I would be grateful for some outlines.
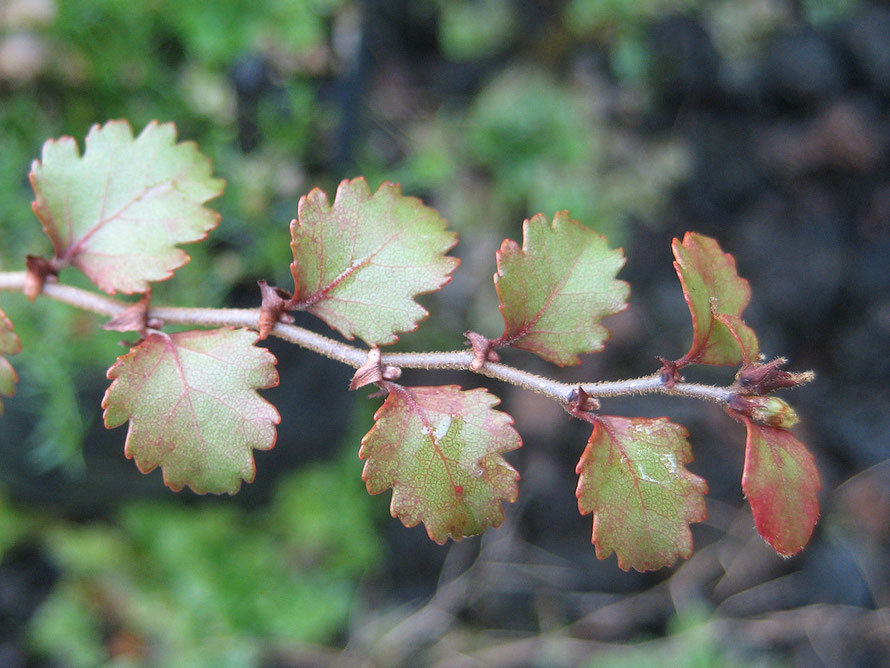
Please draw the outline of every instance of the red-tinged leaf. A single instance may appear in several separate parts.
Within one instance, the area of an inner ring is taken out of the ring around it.
[[[432,209],[425,206],[416,198],[403,196],[398,185],[385,183],[372,195],[364,178],[340,182],[333,206],[323,191],[316,188],[300,200],[297,220],[291,223],[293,262],[291,266],[295,287],[291,308],[312,312],[349,339],[358,336],[370,345],[388,344],[397,340],[396,332],[413,331],[428,312],[413,300],[417,295],[438,290],[448,281],[459,260],[444,255],[456,244],[456,234],[446,230],[444,220]]]
[[[0,310],[0,395],[10,397],[15,394],[18,377],[10,362],[6,359],[6,355],[15,355],[21,351],[21,343],[14,331],[13,325],[1,308]],[[0,416],[3,412],[3,404],[0,400]]]
[[[724,326],[736,343],[740,354],[742,363],[746,365],[752,365],[757,363],[760,357],[759,342],[755,333],[740,317],[733,315],[716,312],[711,313],[715,320]]]
[[[750,504],[758,532],[781,556],[790,557],[803,549],[811,535],[819,515],[818,491],[821,487],[819,475],[813,456],[804,445],[787,430],[758,424],[750,419],[745,419],[747,430],[746,454],[742,482],[742,488]]]
[[[689,231],[681,242],[673,239],[672,247],[675,258],[674,266],[682,285],[685,299],[689,307],[693,323],[693,344],[681,361],[683,365],[691,363],[718,365],[730,365],[756,361],[759,351],[756,334],[744,322],[741,317],[750,300],[750,287],[748,281],[738,276],[734,257],[722,251],[715,239]]]
[[[209,331],[188,331],[169,335],[154,333],[115,362],[107,374],[112,381],[103,401],[105,426],[112,429],[130,419],[125,451],[128,458],[134,458],[140,471],[146,473],[161,465],[166,485],[177,491],[187,485],[199,493],[236,493],[243,480],[251,482],[256,474],[252,449],[266,450],[273,447],[276,439],[275,425],[281,420],[277,410],[254,391],[275,386],[278,382],[274,356],[265,349],[253,345],[259,335],[246,329],[220,329]]]
[[[363,473],[369,493],[376,494],[392,488],[391,514],[410,527],[423,522],[431,539],[442,545],[449,536],[455,540],[481,533],[489,527],[499,526],[503,520],[501,501],[512,502],[516,500],[518,472],[503,459],[502,453],[520,448],[521,440],[509,415],[493,409],[500,401],[483,389],[463,391],[458,386],[410,387],[388,384],[389,395],[375,416],[375,424],[362,441],[359,457],[366,460]]]
[[[523,246],[506,239],[497,253],[498,270],[494,277],[506,330],[493,344],[497,346],[507,345],[530,351],[549,361],[563,366],[576,364],[580,361],[577,354],[601,351],[609,332],[599,321],[625,309],[629,290],[628,284],[614,278],[625,262],[622,250],[609,250],[606,239],[572,218],[564,211],[556,214],[551,224],[541,213],[523,223]]]
[[[116,292],[130,293],[147,291],[149,282],[169,279],[174,271],[189,260],[189,256],[175,245],[202,240],[216,225],[220,215],[202,205],[222,192],[223,182],[212,177],[210,160],[200,153],[193,142],[176,143],[176,130],[172,124],[149,123],[136,139],[127,121],[111,121],[102,126],[94,125],[86,138],[86,149],[81,157],[76,140],[70,137],[47,141],[43,146],[42,159],[33,163],[30,179],[36,196],[33,207],[53,243],[58,264],[78,266],[100,289],[112,294]]]
[[[594,429],[576,469],[579,476],[577,491],[579,509],[582,514],[593,512],[593,540],[598,558],[603,559],[615,552],[621,569],[652,570],[673,564],[678,557],[688,558],[692,552],[692,538],[688,523],[704,521],[706,513],[703,495],[707,493],[707,483],[684,467],[693,459],[686,429],[665,419],[627,418],[599,416],[594,424]]]

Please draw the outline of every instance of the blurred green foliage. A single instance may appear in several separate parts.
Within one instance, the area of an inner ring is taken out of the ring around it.
[[[667,665],[677,668],[709,668],[715,666],[726,668],[739,668],[743,666],[773,666],[782,665],[768,656],[756,658],[735,656],[724,648],[724,644],[713,626],[707,624],[713,619],[707,610],[695,608],[677,614],[671,621],[667,639],[655,640],[650,643],[643,642],[618,651],[601,653],[589,664],[589,668],[656,668]]]
[[[240,666],[261,665],[268,653],[307,643],[330,643],[342,629],[351,611],[359,578],[380,564],[382,551],[374,520],[376,510],[357,473],[352,450],[346,459],[310,466],[281,480],[269,507],[250,513],[234,505],[215,503],[186,506],[172,502],[134,502],[121,508],[115,522],[97,522],[85,526],[57,522],[40,537],[62,576],[31,623],[32,644],[38,653],[69,667],[104,665],[120,654],[111,665]]]
[[[608,51],[612,72],[621,79],[630,82],[639,82],[647,75],[650,66],[648,50],[646,46],[646,32],[650,23],[656,18],[675,12],[689,11],[703,4],[703,0],[571,0],[565,8],[565,24],[575,34],[592,36],[608,45]]]
[[[468,61],[492,56],[503,50],[516,33],[517,27],[517,17],[509,2],[502,0],[438,0],[439,17],[438,30],[439,45],[445,57],[457,61]]]

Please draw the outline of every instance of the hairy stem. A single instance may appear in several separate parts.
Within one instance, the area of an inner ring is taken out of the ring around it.
[[[658,375],[611,382],[564,383],[530,373],[502,363],[487,362],[480,370],[471,369],[475,354],[470,350],[416,353],[388,353],[381,356],[381,364],[406,368],[463,370],[491,377],[544,395],[564,405],[568,403],[570,395],[579,385],[593,398],[656,393],[688,397],[724,404],[734,395],[733,388],[678,382],[667,388]],[[227,326],[257,328],[259,309],[197,308],[152,306],[147,316],[172,324],[216,327]],[[278,323],[270,333],[275,336],[358,369],[367,359],[367,350],[339,342],[293,325]],[[53,282],[46,282],[42,294],[52,299],[86,310],[111,317],[123,311],[129,304],[91,291]],[[22,291],[25,284],[25,272],[0,272],[0,291]]]

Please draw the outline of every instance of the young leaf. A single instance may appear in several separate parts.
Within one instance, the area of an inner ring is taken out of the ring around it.
[[[310,311],[351,340],[357,335],[370,345],[387,344],[397,340],[396,332],[413,331],[428,312],[413,300],[418,294],[439,290],[449,279],[459,260],[444,255],[456,244],[456,234],[445,229],[445,221],[432,209],[425,206],[416,198],[403,196],[398,185],[385,183],[372,195],[364,178],[341,181],[332,207],[324,191],[314,189],[299,201],[298,218],[291,223],[293,261],[291,268],[296,288],[289,308]]]
[[[275,425],[281,420],[277,410],[254,391],[275,386],[278,382],[274,356],[265,349],[253,346],[259,335],[246,329],[220,329],[209,331],[192,331],[170,334],[154,333],[117,360],[107,373],[112,381],[103,400],[105,426],[111,429],[130,419],[125,451],[128,458],[134,458],[140,471],[146,473],[161,465],[166,484],[177,492],[186,485],[199,493],[236,493],[243,479],[251,483],[256,472],[251,449],[272,449],[276,439]]]
[[[819,515],[818,491],[822,487],[812,453],[787,430],[758,424],[750,418],[744,418],[747,428],[746,454],[742,482],[742,488],[750,504],[758,532],[781,556],[790,557],[803,549],[810,537]]]
[[[127,121],[111,121],[102,126],[94,125],[87,136],[84,154],[80,156],[77,143],[71,136],[48,141],[43,145],[42,159],[33,163],[30,177],[36,198],[32,206],[54,246],[57,262],[62,266],[72,264],[80,268],[98,287],[111,294],[145,292],[149,282],[169,279],[174,271],[190,259],[176,244],[200,241],[217,225],[219,214],[201,205],[222,193],[223,181],[211,177],[211,162],[190,142],[176,144],[176,130],[172,124],[149,123],[135,140]]]
[[[750,300],[750,286],[747,280],[738,276],[733,256],[724,252],[713,238],[687,231],[681,244],[677,238],[673,240],[672,247],[675,258],[674,266],[682,285],[684,296],[691,313],[693,324],[693,342],[690,349],[680,361],[683,365],[691,363],[718,365],[731,365],[757,361],[759,350],[756,334],[744,322],[741,317]]]
[[[530,351],[549,361],[562,366],[580,363],[577,354],[600,351],[610,332],[599,323],[605,317],[625,310],[629,284],[614,278],[625,262],[622,250],[609,250],[605,238],[571,218],[566,211],[555,214],[552,225],[541,213],[524,222],[522,247],[512,240],[506,239],[497,253],[498,270],[494,277],[506,330],[493,346],[508,345]]]
[[[362,441],[359,457],[366,460],[362,476],[371,495],[392,488],[391,514],[410,527],[423,522],[430,538],[441,545],[449,537],[458,540],[500,525],[503,521],[502,500],[512,502],[516,499],[518,473],[500,454],[520,448],[521,440],[509,415],[493,409],[500,401],[483,389],[463,391],[458,386],[404,387],[388,382],[389,395],[375,416],[375,424]]]
[[[6,359],[6,355],[15,355],[21,351],[21,343],[14,331],[13,325],[1,308],[0,311],[0,395],[10,397],[15,394],[15,387],[18,377],[10,362]],[[3,412],[3,404],[0,400],[0,416]]]
[[[688,523],[704,521],[706,513],[703,495],[707,493],[707,483],[684,467],[693,459],[686,429],[663,418],[651,419],[598,416],[591,436],[576,469],[579,479],[576,495],[580,513],[594,513],[592,538],[598,558],[603,559],[615,552],[621,569],[652,570],[673,564],[679,556],[687,558],[692,554],[692,538]]]

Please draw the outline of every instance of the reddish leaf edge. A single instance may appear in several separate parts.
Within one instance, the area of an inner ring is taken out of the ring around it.
[[[187,487],[194,493],[201,496],[209,494],[226,494],[232,497],[239,492],[244,483],[250,484],[255,481],[257,471],[255,455],[251,457],[251,472],[249,478],[242,478],[233,490],[219,493],[194,489],[190,484],[177,485],[169,481],[166,473],[161,465],[142,467],[135,459],[135,455],[128,451],[127,445],[129,440],[131,422],[132,418],[128,418],[126,422],[128,431],[124,446],[124,452],[126,459],[133,459],[137,469],[145,476],[160,468],[162,472],[162,478],[164,485],[172,491],[178,493]],[[106,373],[106,378],[113,381],[117,378],[111,374],[124,358],[137,354],[134,349],[145,339],[141,339],[130,344],[130,352],[116,360],[108,369]],[[272,450],[278,443],[278,428],[273,431],[273,441],[264,449],[252,448],[263,452]],[[276,378],[274,382],[264,387],[255,388],[255,391],[276,388],[280,383],[280,375],[276,374]],[[274,405],[266,399],[262,399],[274,407],[277,418],[271,421],[273,425],[279,425],[281,421],[281,414]],[[108,389],[100,402],[103,410],[107,409]],[[278,361],[274,354],[265,349],[272,356],[273,364],[277,367]],[[220,328],[232,331],[238,329],[248,329],[231,326]],[[124,425],[122,423],[111,428],[106,425],[106,429],[115,429]],[[258,332],[253,331],[258,335],[254,345],[260,340]],[[195,331],[209,331],[207,330],[183,330],[188,332]],[[168,335],[163,332],[156,332],[164,337]]]
[[[474,360],[471,366],[472,370],[478,371],[488,362],[500,362],[500,357],[495,350],[511,347],[525,337],[530,329],[540,317],[540,312],[520,333],[508,336],[509,325],[505,322],[504,332],[497,338],[492,339],[474,331],[463,332],[468,344],[474,354]],[[557,216],[564,215],[571,221],[588,229],[579,221],[572,218],[569,210],[560,210],[549,219],[542,213],[538,213],[524,220],[522,228],[523,243],[521,245],[513,239],[505,238],[495,253],[497,270],[492,277],[499,302],[498,310],[503,312],[503,299],[497,278],[500,274],[501,258],[507,247],[513,252],[527,252],[527,240],[526,227],[532,219],[543,217],[552,229]],[[555,365],[560,367],[575,366],[581,363],[580,354],[594,354],[603,351],[613,335],[612,330],[604,326],[606,334],[598,348],[575,355],[575,361]],[[603,317],[602,320],[622,313],[629,309],[630,304],[631,286],[629,282],[622,279],[611,279],[625,285],[627,293],[624,304],[621,309]],[[621,253],[621,270],[626,265],[627,259],[623,247],[612,249]],[[608,236],[589,230],[598,236],[608,244]]]
[[[493,277],[496,291],[501,305],[503,301],[497,278],[500,274],[501,259],[507,248],[514,252],[528,253],[526,228],[530,222],[536,218],[541,217],[548,222],[550,229],[553,229],[557,217],[563,214],[572,222],[590,231],[608,244],[608,238],[583,225],[580,221],[572,218],[568,210],[562,210],[555,213],[553,217],[548,219],[542,212],[524,220],[522,228],[523,243],[521,245],[511,238],[505,238],[495,253],[497,269]],[[505,322],[505,329],[503,334],[497,338],[489,341],[489,350],[493,352],[497,348],[511,347],[525,337],[543,313],[539,312],[520,332],[511,336],[506,336],[510,326]],[[611,279],[624,285],[628,294],[621,309],[602,318],[603,319],[622,313],[628,309],[631,288],[630,284],[622,279]],[[597,348],[588,351],[587,354],[594,354],[603,351],[613,335],[611,330],[603,326],[607,333],[605,337]],[[626,265],[627,258],[622,247],[611,249],[621,253],[621,266],[618,271]],[[555,364],[562,367],[579,365],[581,361],[576,354],[576,360],[565,364]],[[478,343],[472,346],[477,356],[479,355],[477,349]],[[499,305],[499,311],[503,311],[503,307]]]
[[[13,366],[5,357],[19,354],[22,349],[21,341],[15,332],[13,324],[1,307],[0,310],[0,332],[6,335],[5,340],[0,339],[0,371],[7,373],[8,386],[0,385],[0,397],[12,398],[16,393],[16,387],[19,380],[18,374]],[[4,412],[3,402],[0,401],[0,417]]]
[[[505,520],[503,503],[515,503],[518,497],[518,482],[521,476],[518,470],[504,459],[513,476],[514,484],[508,497],[500,497],[498,504],[499,518],[479,533],[461,536],[456,536],[450,533],[440,540],[434,536],[421,517],[412,522],[405,519],[390,505],[390,517],[398,520],[407,528],[414,528],[423,523],[429,539],[439,545],[446,545],[449,539],[455,542],[460,542],[466,538],[473,538],[481,535],[489,529],[498,529]],[[412,388],[382,379],[376,383],[380,391],[368,396],[372,397],[385,396],[384,402],[378,407],[373,416],[374,424],[361,440],[362,446],[375,429],[378,421],[388,408],[388,400],[393,393],[400,392],[409,396]],[[504,411],[497,411],[505,416],[508,426],[512,427],[516,437],[516,446],[508,450],[499,451],[499,455],[520,449],[524,444],[522,437],[515,429],[515,420],[512,415]],[[501,403],[501,399],[483,387],[464,390],[461,386],[453,384],[439,387],[455,389],[461,392],[480,392],[491,395],[495,400],[488,409],[493,410]],[[359,459],[366,462],[361,475],[363,481],[368,484],[367,466],[367,458],[360,447]],[[375,491],[368,490],[368,494],[373,496],[387,492],[393,493],[392,486]],[[459,485],[455,485],[454,492],[457,497],[463,494],[463,488]]]
[[[28,255],[28,271],[32,282],[25,292],[30,301],[34,301],[41,291],[44,281],[55,278],[61,270],[70,266],[77,266],[75,249],[79,242],[69,245],[61,257],[54,243],[54,257],[49,260],[36,256]],[[135,136],[132,125],[128,119],[111,119],[102,124],[96,123],[91,125],[85,137],[95,130],[99,130],[111,125],[124,126],[135,142],[151,128],[169,126],[173,128],[173,146],[191,146],[206,164],[211,175],[213,174],[213,160],[201,152],[196,140],[184,140],[177,142],[179,134],[176,124],[171,121],[161,122],[156,119],[149,121],[139,134]],[[181,246],[185,244],[202,242],[208,238],[211,231],[217,228],[222,217],[221,213],[208,209],[213,214],[214,224],[204,231],[203,235],[189,241],[177,243],[175,247],[182,252],[182,262],[168,269],[165,276],[148,282],[149,286],[144,290],[105,290],[89,277],[85,271],[80,270],[95,286],[109,294],[142,294],[150,291],[150,283],[169,281],[178,270],[190,262],[191,257]],[[32,210],[40,222],[45,233],[49,236],[47,229],[49,222],[41,215],[34,176],[34,172],[41,159],[34,159],[28,177],[35,199],[31,204]],[[83,151],[77,139],[69,134],[46,140],[43,145],[48,143],[57,144],[63,141],[70,141],[74,143],[77,156],[82,159],[86,150],[85,141]],[[222,195],[227,184],[226,178],[212,176],[221,183],[219,193],[205,200],[202,204],[209,202]]]
[[[599,430],[605,431],[614,442],[618,441],[609,425],[609,419],[626,420],[636,419],[617,416],[601,415],[591,412],[588,406],[598,407],[597,399],[589,396],[580,386],[573,392],[567,410],[574,416],[591,424],[593,429],[575,469],[575,473],[580,476],[575,491],[579,513],[582,517],[593,514],[594,518],[591,539],[598,560],[605,560],[615,554],[619,568],[626,572],[632,569],[641,573],[674,567],[680,558],[688,560],[694,552],[691,524],[704,522],[707,518],[707,508],[703,499],[710,491],[706,480],[686,469],[690,477],[689,482],[700,484],[701,501],[696,511],[683,518],[689,549],[678,551],[674,560],[659,560],[644,564],[627,560],[614,546],[607,551],[601,548],[597,540],[597,512],[593,509],[585,511],[582,507],[583,481],[582,474],[590,443]],[[668,417],[662,416],[655,418],[644,418],[656,421],[666,420],[668,424],[675,425],[681,429],[683,439],[688,438],[690,432],[682,425],[673,421]],[[695,460],[690,446],[687,459],[681,462],[685,466]],[[627,458],[623,452],[622,457]]]
[[[302,311],[310,312],[311,307],[324,298],[324,294],[346,277],[342,273],[335,281],[305,298],[297,299],[300,288],[291,272],[295,283],[293,294],[275,286],[269,286],[283,295],[289,295],[281,310],[293,312]],[[448,255],[459,243],[459,237],[457,231],[448,229],[454,234],[453,242],[443,250],[443,256],[452,260],[453,265],[446,274],[442,283],[436,288],[415,293],[414,298],[438,292],[451,283],[454,274],[461,264],[461,258]],[[418,330],[421,324],[429,318],[430,312],[426,307],[418,303],[422,313],[410,328],[392,332],[392,341],[365,342],[371,347],[392,345],[398,343],[400,339],[399,335],[412,333]],[[330,198],[325,190],[319,187],[313,187],[308,194],[301,196],[298,205],[298,217],[291,221],[290,226],[299,225],[299,212],[308,198],[322,196],[328,207],[332,206]],[[428,208],[421,198],[403,194],[401,183],[384,180],[369,196],[374,197],[383,187],[393,187],[399,196]],[[350,179],[343,179],[335,190],[335,202],[337,190],[356,182],[368,182],[364,175]],[[318,317],[329,327],[350,341],[361,338],[354,334],[347,335]]]
[[[681,285],[683,295],[693,322],[693,341],[688,352],[678,359],[670,361],[658,358],[663,363],[662,376],[676,382],[680,381],[679,370],[693,364],[701,364],[721,366],[734,366],[735,362],[717,364],[701,361],[711,335],[714,321],[718,321],[725,325],[739,346],[743,363],[756,363],[754,359],[748,360],[748,352],[745,347],[735,325],[731,319],[722,317],[728,314],[719,314],[711,303],[711,326],[699,341],[694,334],[699,331],[698,322],[683,272],[676,246],[686,247],[686,243],[693,235],[711,238],[692,231],[686,231],[682,239],[674,238],[671,244],[672,251],[676,259],[672,263]],[[746,293],[745,304],[735,317],[742,326],[747,326],[741,315],[750,303],[752,292],[749,280],[738,274],[736,259],[733,254],[722,250],[718,243],[718,247],[740,281],[744,284]]]
[[[751,508],[755,526],[760,536],[783,558],[793,557],[804,549],[811,538],[820,515],[818,493],[822,487],[820,475],[813,455],[808,448],[787,429],[758,423],[750,418],[740,415],[736,418],[745,423],[747,429],[745,461],[742,482],[742,487]],[[757,446],[753,441],[759,437],[766,442],[778,476],[782,479],[782,483],[768,486],[763,491],[755,487],[758,459]],[[785,473],[776,453],[782,447],[801,469],[802,480],[796,485],[785,483]],[[775,499],[787,493],[790,498]],[[789,517],[790,513],[797,513],[801,517]]]

